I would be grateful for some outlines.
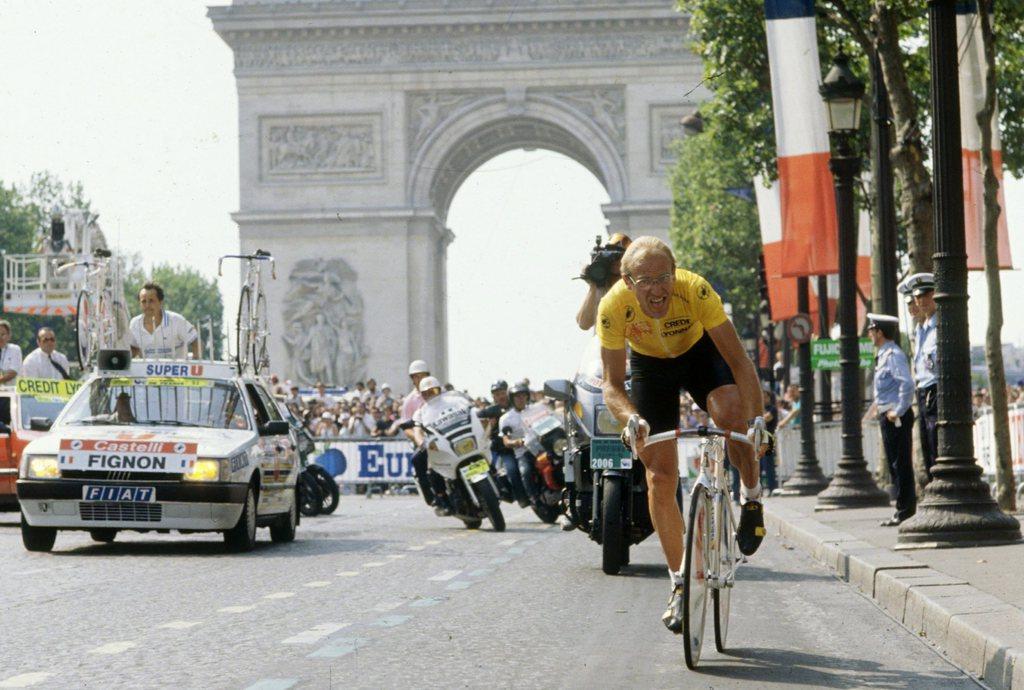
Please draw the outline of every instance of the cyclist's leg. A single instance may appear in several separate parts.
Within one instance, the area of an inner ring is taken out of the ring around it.
[[[681,512],[676,502],[676,492],[678,484],[678,465],[677,446],[673,443],[659,443],[645,448],[639,456],[645,467],[648,486],[648,502],[651,519],[664,553],[669,570],[673,573],[679,573],[682,564],[684,524]],[[634,352],[631,356],[631,398],[639,413],[648,423],[652,434],[677,428],[679,417],[679,387],[673,372],[676,360],[663,360],[644,356]]]
[[[715,424],[721,428],[745,434],[747,430],[747,420],[744,413],[744,407],[738,386],[730,384],[717,387],[707,395],[708,411]],[[758,485],[760,478],[760,467],[750,446],[740,442],[728,441],[728,456],[732,464],[739,470],[743,486],[749,489]]]

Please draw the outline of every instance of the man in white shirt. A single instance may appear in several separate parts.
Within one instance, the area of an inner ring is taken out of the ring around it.
[[[194,359],[202,358],[201,341],[195,327],[179,314],[163,308],[164,294],[162,287],[155,283],[149,282],[142,287],[139,294],[139,302],[143,313],[134,317],[129,324],[129,339],[133,356],[148,359],[186,359],[186,352],[190,350]]]
[[[54,331],[46,326],[37,331],[37,342],[38,348],[29,354],[25,359],[22,366],[21,374],[22,378],[32,378],[66,380],[72,378],[69,374],[70,366],[66,356],[55,350],[56,341]]]
[[[19,375],[22,365],[22,352],[19,346],[10,342],[11,332],[11,324],[5,320],[0,320],[0,385],[10,383]]]

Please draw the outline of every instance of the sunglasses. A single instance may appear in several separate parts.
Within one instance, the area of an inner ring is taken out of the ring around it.
[[[635,278],[631,276],[626,277],[635,288],[642,290],[650,289],[657,285],[663,285],[673,278],[674,274],[670,271],[659,276],[653,277],[647,277]]]

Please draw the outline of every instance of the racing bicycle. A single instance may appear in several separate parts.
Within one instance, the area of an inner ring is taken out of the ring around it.
[[[735,535],[737,526],[732,510],[725,465],[725,440],[739,441],[759,450],[767,439],[763,419],[758,417],[748,435],[714,427],[702,426],[692,429],[678,429],[651,435],[646,440],[647,445],[693,436],[702,437],[698,475],[690,495],[683,565],[683,631],[685,660],[688,668],[695,669],[700,659],[706,619],[707,599],[710,591],[713,607],[715,645],[718,652],[724,652],[727,638],[731,595],[738,565],[746,560],[738,551]],[[631,448],[635,448],[635,427],[629,425]]]
[[[225,255],[218,259],[218,276],[222,276],[222,262],[226,259],[238,259],[244,262],[245,269],[244,284],[240,295],[236,329],[237,336],[236,361],[240,373],[245,372],[251,367],[255,375],[260,375],[269,365],[269,356],[267,348],[269,329],[266,300],[262,286],[262,262],[269,261],[272,279],[276,279],[276,270],[274,260],[271,254],[258,248],[252,255]]]
[[[68,262],[56,267],[56,274],[66,274],[77,268],[83,269],[83,275],[78,277],[83,286],[78,295],[76,309],[76,344],[78,363],[83,372],[89,370],[99,350],[108,348],[125,349],[128,334],[129,316],[123,293],[119,261],[111,255],[110,250],[96,249],[91,259]]]

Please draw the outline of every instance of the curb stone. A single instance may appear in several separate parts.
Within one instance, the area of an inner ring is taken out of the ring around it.
[[[833,570],[837,577],[849,583],[874,600],[887,615],[930,642],[957,666],[995,690],[1024,690],[1024,611],[972,586],[968,582],[933,569],[906,556],[861,540],[782,506],[773,507],[766,503],[764,510],[766,526],[796,545]]]

